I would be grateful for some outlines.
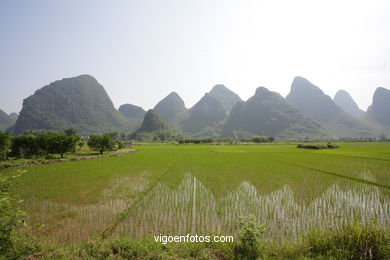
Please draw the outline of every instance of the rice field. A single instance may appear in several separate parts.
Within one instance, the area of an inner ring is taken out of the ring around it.
[[[32,234],[47,242],[73,244],[101,234],[110,237],[123,236],[137,238],[149,235],[170,234],[180,235],[191,234],[236,234],[239,216],[254,215],[260,224],[264,224],[266,231],[262,236],[264,240],[272,240],[281,243],[300,240],[313,229],[339,230],[348,224],[356,222],[366,225],[373,225],[388,230],[390,226],[390,143],[340,143],[341,149],[316,151],[296,149],[294,144],[230,145],[139,145],[137,153],[118,157],[25,167],[3,170],[3,174],[21,174],[20,178],[12,191],[22,199],[20,206],[27,214],[27,224]]]

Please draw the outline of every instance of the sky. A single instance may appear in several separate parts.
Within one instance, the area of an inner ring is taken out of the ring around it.
[[[172,91],[176,91],[183,99],[187,107],[191,107],[216,84],[223,84],[245,100],[254,94],[257,87],[262,86],[286,96],[289,92],[293,78],[298,75],[306,78],[319,87],[332,98],[339,88],[348,91],[362,109],[366,110],[371,103],[373,94],[377,87],[390,88],[390,1],[381,0],[353,1],[320,1],[314,0],[300,1],[222,0],[142,0],[137,1],[69,0],[0,0],[0,108],[8,113],[21,111],[23,99],[33,94],[38,89],[56,80],[86,74],[92,75],[104,86],[116,108],[125,103],[136,104],[148,110]]]

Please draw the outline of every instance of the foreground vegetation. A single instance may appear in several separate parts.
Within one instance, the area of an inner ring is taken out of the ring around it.
[[[26,228],[19,229],[24,233],[34,237],[38,244],[19,251],[25,254],[86,258],[131,257],[143,259],[156,258],[183,258],[224,259],[249,257],[242,252],[252,252],[252,256],[268,258],[308,258],[320,256],[341,259],[386,259],[389,255],[390,199],[390,145],[386,143],[345,143],[337,144],[342,149],[309,150],[296,148],[296,144],[276,144],[272,143],[245,145],[187,144],[137,145],[138,153],[118,157],[87,161],[68,162],[1,170],[2,176],[21,175],[6,194],[19,197],[17,207],[26,212]],[[161,245],[155,242],[150,235],[159,234],[232,234],[237,238],[233,244],[206,243]],[[243,232],[248,225],[240,225],[240,216],[253,216],[253,222],[247,232]],[[261,225],[261,232],[256,232],[257,225]]]

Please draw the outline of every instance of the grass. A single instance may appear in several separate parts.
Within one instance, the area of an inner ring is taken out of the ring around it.
[[[237,220],[240,215],[254,214],[259,222],[267,227],[262,239],[284,245],[291,243],[300,243],[307,234],[321,228],[337,231],[356,221],[366,225],[376,222],[385,230],[390,228],[390,143],[337,143],[341,149],[312,150],[296,149],[296,143],[245,145],[204,145],[148,144],[142,143],[135,147],[139,152],[123,156],[91,160],[32,166],[1,170],[2,174],[21,173],[19,183],[11,190],[25,201],[20,205],[27,213],[27,219],[34,235],[44,241],[60,243],[77,243],[108,231],[110,237],[127,236],[140,238],[149,234],[180,234],[192,232],[194,222],[196,232],[207,234],[211,233],[236,234]]]

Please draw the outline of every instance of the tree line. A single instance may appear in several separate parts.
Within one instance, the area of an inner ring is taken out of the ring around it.
[[[43,156],[50,157],[50,155],[58,154],[63,159],[65,153],[75,153],[77,146],[81,147],[85,144],[85,140],[77,134],[77,132],[73,129],[68,129],[63,132],[53,131],[30,131],[18,136],[13,137],[6,132],[0,132],[0,160],[4,160],[9,157],[26,158],[37,158]],[[87,145],[92,149],[97,151],[101,154],[106,151],[111,151],[117,146],[110,132],[102,135],[91,135],[87,141]],[[118,145],[119,148],[122,148],[122,145]]]

